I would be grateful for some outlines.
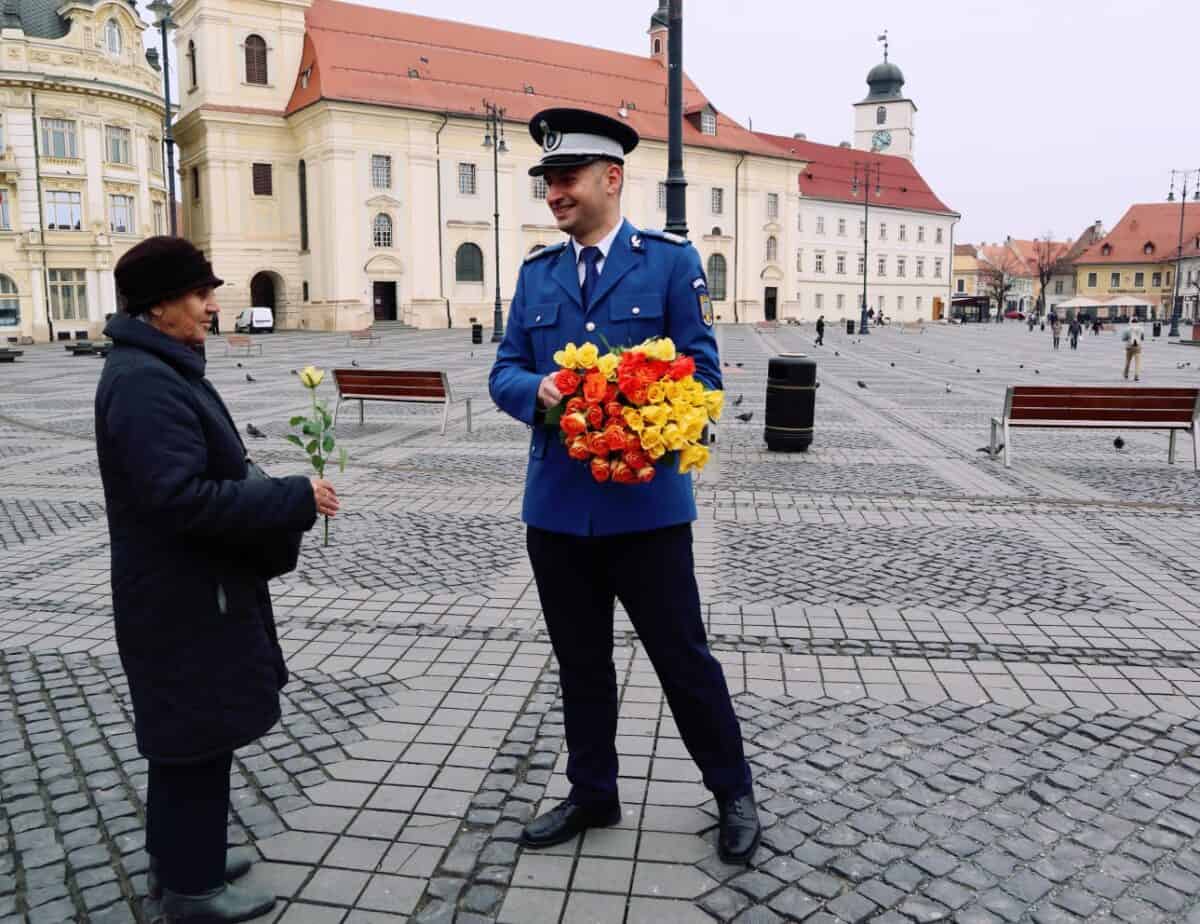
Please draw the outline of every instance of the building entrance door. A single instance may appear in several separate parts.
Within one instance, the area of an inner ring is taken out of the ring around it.
[[[776,287],[766,287],[764,295],[764,319],[767,321],[775,321],[777,318],[777,293],[778,291]]]
[[[375,281],[373,285],[373,298],[374,320],[379,321],[397,321],[396,290],[396,282],[381,282]]]

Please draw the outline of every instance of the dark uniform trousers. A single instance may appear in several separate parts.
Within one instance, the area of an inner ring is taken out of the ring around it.
[[[224,882],[227,842],[227,824],[231,784],[230,775],[233,754],[229,752],[202,763],[168,764],[150,761],[148,774],[146,851],[158,861],[160,880],[164,887],[179,894],[195,895],[220,887]]]
[[[694,570],[690,523],[650,531],[604,536],[576,536],[527,527],[527,546],[552,644],[559,664],[569,756],[567,770],[573,800],[581,803],[612,802],[617,798],[618,760],[615,743],[618,713],[618,693],[613,658],[614,601],[620,599],[656,671],[684,743],[702,773],[705,786],[719,797],[735,797],[751,791],[751,773],[745,758],[740,729],[721,666],[708,649]]]

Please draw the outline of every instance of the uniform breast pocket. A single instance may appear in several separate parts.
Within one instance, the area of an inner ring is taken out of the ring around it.
[[[541,368],[552,362],[553,353],[563,347],[564,343],[559,343],[560,333],[558,328],[559,316],[559,305],[555,303],[544,303],[529,306],[526,310],[525,325],[530,334],[535,349],[537,365]]]
[[[626,346],[636,345],[648,338],[666,334],[663,296],[658,293],[633,293],[614,296],[610,310],[610,319],[621,345]]]

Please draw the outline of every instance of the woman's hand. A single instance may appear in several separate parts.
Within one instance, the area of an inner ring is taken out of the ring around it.
[[[544,377],[539,384],[537,398],[542,407],[546,409],[552,408],[562,400],[562,394],[555,383],[553,373]]]
[[[326,516],[335,516],[340,506],[335,489],[332,483],[324,479],[312,478],[311,481],[318,514]]]

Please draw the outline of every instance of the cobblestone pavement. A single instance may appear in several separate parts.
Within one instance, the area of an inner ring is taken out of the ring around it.
[[[369,404],[363,426],[350,408],[339,433],[352,461],[338,481],[344,504],[328,549],[309,538],[299,570],[273,585],[281,638],[293,671],[279,728],[236,755],[230,837],[260,854],[250,878],[282,899],[264,920],[284,924],[675,922],[1200,922],[1200,562],[1200,496],[1188,449],[1169,467],[1166,435],[1099,431],[1017,433],[1011,470],[980,452],[1009,383],[1116,383],[1122,357],[1116,336],[1084,337],[1077,352],[1051,352],[1048,336],[1014,325],[848,335],[831,329],[824,348],[813,349],[811,328],[720,329],[728,392],[753,419],[720,425],[715,460],[698,484],[697,562],[711,637],[735,695],[768,831],[753,869],[728,868],[714,857],[715,811],[679,738],[650,665],[624,617],[617,624],[623,822],[547,852],[521,852],[520,825],[567,791],[556,669],[524,552],[519,512],[528,431],[495,411],[485,395],[491,348],[471,346],[463,332],[390,332],[377,347],[350,347],[343,336],[291,333],[265,337],[263,356],[227,357],[215,343],[209,373],[243,427],[252,422],[268,436],[249,440],[256,459],[280,475],[304,470],[282,434],[306,398],[290,371],[307,364],[447,368],[457,393],[476,396],[473,433],[458,406],[443,437],[437,410]],[[91,401],[101,361],[38,346],[0,370],[0,552],[0,922],[155,922],[162,917],[145,896],[144,765],[134,746],[128,697],[113,639],[105,519],[92,439]],[[761,440],[767,359],[777,352],[806,350],[820,362],[816,442],[807,454],[767,454]],[[1147,344],[1145,385],[1200,385],[1200,352],[1158,341]]]

